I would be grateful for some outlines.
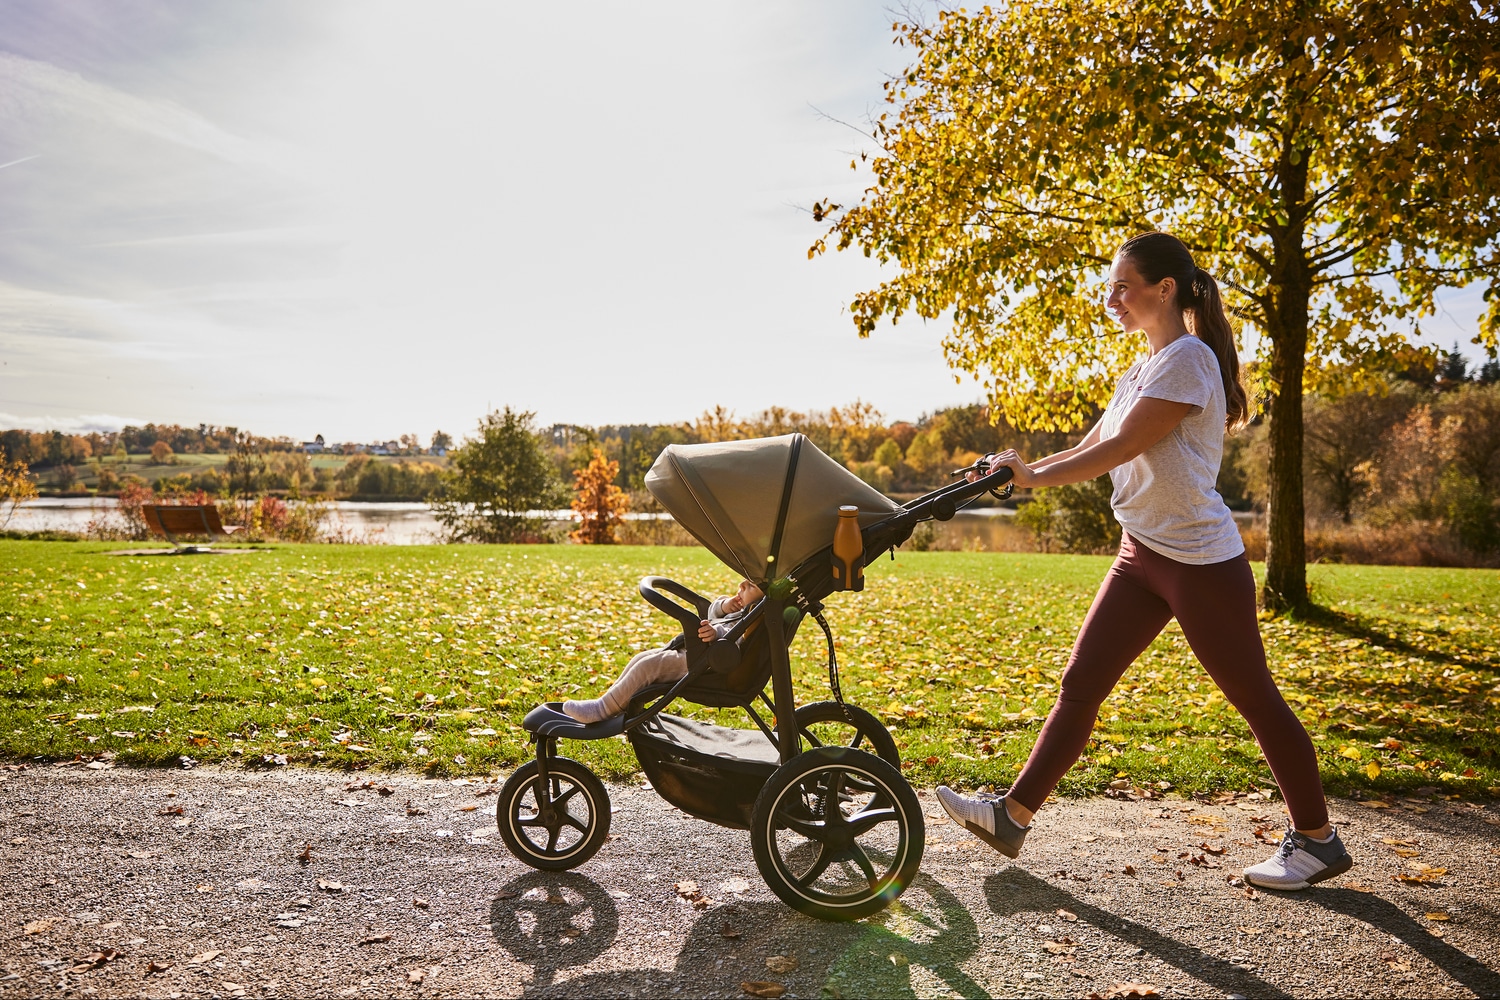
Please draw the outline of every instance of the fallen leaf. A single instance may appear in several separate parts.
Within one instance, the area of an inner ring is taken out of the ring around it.
[[[1258,899],[1260,895],[1254,887],[1245,886],[1242,891],[1243,896],[1247,899],[1252,900]]]
[[[798,969],[799,963],[795,956],[774,955],[767,958],[765,963],[768,970],[777,974],[787,974]]]
[[[318,878],[316,883],[319,890],[331,893],[337,893],[342,892],[345,888],[343,884],[337,881],[322,878]]]
[[[584,933],[582,929],[570,924],[562,932],[562,936],[566,938],[573,939],[580,937]]]
[[[674,884],[674,889],[679,896],[688,897],[700,891],[700,887],[695,881],[689,880],[685,880]]]
[[[502,890],[496,893],[495,898],[498,900],[506,900],[515,898],[521,895],[517,892],[512,890]]]
[[[152,960],[147,965],[145,971],[148,974],[160,973],[173,967],[173,963],[169,962],[163,962]]]
[[[129,857],[137,859],[146,859],[152,856],[150,850],[135,850],[127,852]]]
[[[722,925],[719,931],[720,936],[729,939],[738,939],[743,933],[739,930],[726,923]]]
[[[1258,935],[1264,933],[1264,929],[1262,928],[1246,926],[1241,926],[1237,928],[1239,932],[1249,935]]]
[[[752,996],[774,1000],[784,995],[786,991],[785,986],[779,983],[762,981],[746,981],[741,984],[743,992]]]
[[[59,917],[50,917],[34,920],[25,924],[22,931],[26,935],[38,935],[46,933],[57,923],[64,918]]]
[[[1109,992],[1104,995],[1109,1000],[1117,1000],[1117,998],[1142,998],[1159,997],[1160,995],[1156,987],[1150,985],[1137,983],[1116,984]]]
[[[406,816],[420,816],[429,814],[427,810],[413,805],[411,800],[407,800],[405,806]]]
[[[1079,919],[1076,914],[1065,909],[1058,909],[1055,914],[1062,919],[1069,922],[1075,922]]]
[[[896,953],[891,953],[888,958],[892,965],[898,968],[903,968],[909,966],[910,962],[907,956],[898,952]]]
[[[95,950],[83,958],[76,960],[76,964],[69,969],[70,972],[76,973],[98,968],[120,957],[122,953],[115,949]]]
[[[411,969],[407,975],[409,984],[420,984],[425,978],[427,973],[425,968]]]
[[[303,866],[311,862],[311,842],[306,842],[303,851],[297,855],[297,859]]]
[[[184,813],[184,808],[181,806],[172,806],[159,811],[157,815],[164,816],[182,816]]]
[[[1392,807],[1390,803],[1379,800],[1365,800],[1358,803],[1368,808],[1377,809],[1388,809]]]
[[[358,941],[358,945],[363,946],[388,942],[392,940],[392,935],[388,933],[384,934],[367,937]]]
[[[1122,870],[1122,873],[1128,876],[1136,876],[1136,869],[1131,865],[1126,864]]]
[[[1065,937],[1059,941],[1048,940],[1044,942],[1043,948],[1050,954],[1057,955],[1072,955],[1076,950],[1078,943],[1069,937]]]
[[[719,889],[723,892],[733,894],[738,894],[746,892],[750,887],[749,882],[742,878],[732,878],[720,884]]]
[[[419,897],[413,898],[413,906],[420,909],[428,909],[430,905],[429,900]],[[514,897],[515,893],[512,893],[507,897],[502,894],[500,898],[506,898]]]
[[[1210,855],[1218,856],[1223,854],[1227,851],[1227,847],[1223,846],[1217,846],[1204,842],[1198,845],[1204,852]]]
[[[1441,911],[1435,911],[1433,912],[1428,912],[1424,914],[1425,918],[1431,921],[1448,921],[1452,919],[1449,913]]]
[[[222,950],[211,950],[191,957],[185,961],[190,965],[200,965],[208,963],[223,954]]]
[[[377,788],[378,794],[383,797],[394,794],[395,789],[390,786],[382,785]]]

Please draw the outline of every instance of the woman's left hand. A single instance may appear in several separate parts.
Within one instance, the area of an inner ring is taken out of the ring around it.
[[[984,460],[992,474],[999,467],[1011,468],[1013,475],[1012,481],[1016,487],[1029,487],[1035,484],[1036,472],[1022,460],[1018,452],[1013,449],[1008,449],[1002,452],[987,455]],[[969,473],[967,477],[971,482],[981,477],[976,473]]]

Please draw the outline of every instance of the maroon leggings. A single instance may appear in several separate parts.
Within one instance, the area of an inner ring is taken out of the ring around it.
[[[1124,535],[1119,553],[1091,605],[1062,679],[1060,694],[1010,795],[1029,810],[1036,811],[1083,752],[1102,703],[1127,669],[1175,615],[1192,649],[1232,705],[1245,717],[1273,772],[1297,829],[1314,830],[1327,823],[1327,809],[1313,745],[1304,727],[1282,697],[1268,669],[1257,622],[1253,574],[1244,555],[1220,563],[1201,565],[1179,563]]]

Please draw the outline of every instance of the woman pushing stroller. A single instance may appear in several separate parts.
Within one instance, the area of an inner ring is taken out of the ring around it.
[[[1116,253],[1106,284],[1106,307],[1126,333],[1143,332],[1148,342],[1148,354],[1125,374],[1100,419],[1079,445],[1028,464],[1012,449],[987,457],[988,468],[1009,467],[1018,487],[1057,486],[1089,480],[1107,472],[1113,481],[1112,507],[1123,530],[1120,551],[1092,603],[1062,677],[1059,696],[1022,771],[1007,794],[996,799],[961,795],[942,785],[937,793],[949,816],[1009,857],[1017,857],[1034,814],[1083,751],[1103,701],[1128,667],[1174,616],[1207,672],[1248,722],[1272,770],[1291,816],[1288,829],[1274,857],[1244,870],[1245,880],[1265,888],[1299,890],[1347,871],[1353,864],[1329,818],[1314,749],[1306,730],[1282,697],[1268,669],[1257,622],[1254,581],[1236,525],[1216,489],[1224,431],[1245,424],[1249,410],[1233,336],[1213,277],[1195,265],[1187,248],[1170,234],[1148,233],[1128,240]]]

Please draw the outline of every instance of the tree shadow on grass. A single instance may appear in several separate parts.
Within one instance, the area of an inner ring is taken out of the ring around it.
[[[1009,917],[1021,912],[1051,913],[1064,908],[1076,914],[1080,920],[1142,950],[1207,985],[1235,995],[1256,997],[1289,998],[1288,994],[1248,971],[1231,965],[1225,960],[1138,923],[1093,905],[1019,868],[1011,867],[987,877],[984,891],[992,910],[999,916]]]
[[[1479,996],[1500,996],[1500,974],[1432,933],[1399,907],[1378,895],[1342,888],[1319,887],[1308,901],[1332,911],[1363,921],[1403,942],[1446,974]]]
[[[1378,627],[1364,617],[1318,605],[1311,605],[1307,611],[1299,616],[1299,621],[1372,644],[1380,646],[1389,651],[1443,665],[1473,668],[1485,666],[1486,662],[1479,654],[1464,656],[1432,648]]]

